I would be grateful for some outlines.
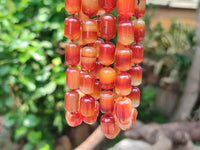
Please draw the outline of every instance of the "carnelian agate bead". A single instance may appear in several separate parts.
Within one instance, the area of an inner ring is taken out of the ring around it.
[[[75,127],[81,124],[83,119],[82,114],[81,116],[80,112],[76,111],[78,112],[66,112],[65,115],[66,120],[68,125],[72,127]]]
[[[83,92],[85,94],[92,94],[94,91],[95,80],[95,76],[90,72],[81,72],[80,79],[80,88],[81,92]]]
[[[144,21],[140,19],[137,19],[133,21],[134,27],[134,35],[136,43],[138,43],[138,42],[143,40],[145,35],[145,22]]]
[[[143,60],[143,46],[139,44],[132,44],[134,45],[130,45],[132,46],[130,47],[132,51],[132,63],[137,64],[141,63]]]
[[[104,134],[108,134],[109,135],[114,133],[115,131],[115,121],[114,117],[110,114],[104,114],[103,116],[102,114],[100,121],[101,129]]]
[[[117,24],[118,24],[123,21],[131,21],[131,17],[125,18],[122,16],[118,15],[118,17]]]
[[[103,89],[108,90],[114,88],[114,84],[116,75],[116,73],[114,69],[109,67],[105,67],[101,69],[100,72],[100,87]]]
[[[133,108],[132,109],[132,125],[134,125],[137,118],[138,113],[137,109]]]
[[[122,48],[117,51],[116,52],[116,62],[115,64],[117,68],[121,71],[128,71],[131,67],[132,63],[131,65],[132,56],[132,52],[131,49],[125,47],[123,48]]]
[[[105,43],[100,44],[99,53],[99,61],[103,64],[107,66],[113,63],[114,62],[115,54],[115,45],[113,43],[109,42],[105,42]]]
[[[95,99],[96,100],[100,98],[100,93],[101,89],[100,88],[100,84],[98,80],[96,80],[94,86],[94,90],[92,94],[90,95],[93,96]]]
[[[102,91],[100,94],[100,109],[102,113],[112,113],[114,109],[114,93],[111,91]]]
[[[115,16],[114,16],[110,14],[107,14],[101,17],[101,23],[100,27],[101,37],[105,39],[106,41],[110,41],[109,40],[114,38],[116,34],[116,20]]]
[[[65,93],[65,102],[64,106],[66,111],[70,112],[74,112],[78,111],[79,107],[79,93],[76,91],[72,90]]]
[[[129,71],[130,76],[131,74],[131,79],[132,81],[131,80],[132,84],[131,82],[132,86],[139,86],[142,82],[142,68],[140,66],[136,65],[134,65],[134,67],[133,65]]]
[[[77,43],[81,46],[87,45],[84,43],[83,36],[82,25],[80,28],[80,35],[78,39],[77,38]]]
[[[83,13],[82,8],[81,6],[81,9],[78,13],[78,17],[81,21],[82,23],[84,20],[88,20],[90,18],[88,16]]]
[[[100,33],[100,29],[101,21],[100,17],[94,18],[95,22],[96,20],[97,26],[97,35],[99,38],[101,34]]]
[[[96,49],[96,55],[97,53],[96,57],[99,58],[99,48],[101,43],[105,43],[104,42],[102,39],[98,38],[92,46]]]
[[[80,25],[81,27],[80,20],[78,18],[74,17],[67,17],[65,20],[65,26],[64,33],[65,37],[71,40],[74,40],[79,38],[80,34]]]
[[[121,21],[118,25],[117,29],[118,33],[118,40],[121,44],[125,45],[129,45],[134,42],[134,27],[131,21]]]
[[[80,111],[82,115],[86,117],[93,116],[95,113],[95,100],[92,96],[88,95],[83,95],[85,96],[81,97],[80,102]]]
[[[115,85],[115,91],[118,95],[122,96],[126,96],[130,94],[131,90],[131,78],[130,74],[126,73],[127,72],[123,72],[121,73],[116,76]]]
[[[99,0],[102,1],[102,6],[104,10],[108,13],[109,13],[115,9],[116,7],[116,0]]]
[[[105,11],[103,8],[103,1],[102,0],[98,0],[98,9],[97,16],[101,16],[102,15],[106,12]]]
[[[130,99],[132,103],[132,107],[133,107],[137,108],[140,104],[140,92],[139,88],[135,87],[132,87],[131,92],[127,97],[130,98]]]
[[[114,133],[110,134],[105,134],[105,138],[106,137],[109,139],[113,139],[119,134],[120,130],[119,126],[118,125],[116,121],[115,123],[115,129]]]
[[[97,39],[97,24],[95,20],[90,19],[88,20],[84,20],[82,25],[83,29],[82,27],[83,31],[83,38],[85,43],[88,44],[94,43]]]
[[[134,15],[136,18],[143,17],[145,13],[146,1],[147,0],[140,0],[140,2],[139,4],[137,0],[135,0],[135,8]]]
[[[132,117],[128,118],[130,119],[124,120],[118,119],[118,121],[117,121],[120,128],[121,129],[125,131],[125,130],[129,130],[132,126]]]
[[[96,79],[99,79],[100,74],[100,70],[103,68],[103,64],[100,63],[98,59],[96,59],[95,67],[94,68],[91,72],[95,75]]]
[[[83,115],[83,121],[87,124],[94,124],[96,121],[99,114],[99,102],[97,101],[95,101],[95,114],[93,116],[85,117]]]
[[[67,12],[71,14],[75,14],[79,12],[81,8],[81,0],[65,0],[65,8]]]
[[[116,47],[116,52],[120,49],[124,47],[124,45],[123,45],[119,42],[117,40]]]
[[[90,17],[90,18],[98,12],[98,0],[82,0],[82,9],[83,13]]]
[[[66,63],[72,66],[77,65],[80,61],[80,48],[78,44],[74,42],[69,42],[71,43],[67,43],[65,47],[65,59]]]
[[[121,16],[125,17],[125,18],[133,16],[134,12],[135,2],[135,0],[118,0],[118,14]]]
[[[115,102],[115,110],[116,116],[119,120],[123,121],[127,121],[126,120],[131,118],[131,100],[129,98],[125,97],[122,97],[118,98]]]
[[[80,86],[80,70],[78,68],[74,67],[71,67],[67,69],[66,72],[66,84],[69,89],[74,90],[79,88]]]
[[[90,70],[94,69],[96,60],[96,49],[93,47],[86,46],[88,47],[84,47],[81,52],[81,67],[86,70]]]

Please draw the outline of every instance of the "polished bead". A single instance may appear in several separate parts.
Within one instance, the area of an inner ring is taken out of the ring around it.
[[[80,70],[78,68],[74,67],[71,67],[67,69],[66,72],[66,84],[68,88],[72,90],[77,89],[80,87]]]
[[[105,39],[106,41],[110,41],[109,40],[114,38],[116,34],[116,20],[115,16],[114,16],[110,14],[107,14],[101,17],[101,22],[100,27],[101,37]]]
[[[83,92],[85,94],[92,94],[94,91],[95,80],[95,76],[90,72],[82,72],[80,76],[80,88],[81,92]]]
[[[104,114],[103,116],[102,114],[100,121],[101,129],[104,134],[108,134],[109,135],[114,133],[115,131],[115,121],[114,117],[110,114]]]
[[[132,63],[137,64],[141,63],[143,60],[143,46],[139,44],[132,44],[134,45],[130,45],[132,46],[130,47],[132,51]]]
[[[138,113],[137,109],[133,108],[132,109],[132,125],[134,125],[136,121]]]
[[[74,40],[79,38],[80,34],[80,24],[81,26],[80,21],[78,18],[74,17],[67,17],[65,20],[65,26],[64,33],[65,37],[71,40]]]
[[[108,13],[109,13],[115,9],[116,8],[116,4],[117,0],[101,0],[102,2],[102,6],[104,10]]]
[[[108,90],[114,88],[114,85],[116,74],[114,69],[109,67],[105,67],[101,69],[100,72],[100,87],[103,89]]]
[[[106,138],[111,139],[112,139],[116,138],[120,131],[120,129],[116,121],[115,124],[115,129],[114,133],[110,134],[104,134]]]
[[[83,118],[80,112],[76,111],[78,112],[66,112],[65,115],[66,120],[68,125],[72,127],[75,127],[81,124],[83,119]]]
[[[95,22],[96,20],[97,26],[97,36],[100,37],[101,36],[100,31],[101,20],[100,17],[94,18]]]
[[[77,65],[80,61],[80,48],[78,44],[74,42],[69,42],[71,43],[67,43],[65,47],[65,60],[67,64],[72,66]]]
[[[138,1],[139,0],[135,0],[135,8],[134,15],[136,18],[143,17],[145,13],[146,1],[147,0],[140,0],[139,4]]]
[[[85,42],[84,44],[83,36],[82,25],[80,28],[80,35],[78,39],[77,38],[77,43],[81,46],[87,45],[86,44]]]
[[[130,98],[130,99],[132,103],[132,107],[136,107],[135,108],[139,106],[140,104],[140,92],[139,88],[135,87],[132,87],[131,92],[127,97]]]
[[[96,57],[99,58],[99,52],[100,44],[105,42],[101,39],[99,37],[95,42],[95,43],[91,45],[96,49],[96,55],[97,53]]]
[[[131,65],[132,56],[132,52],[130,48],[124,47],[122,48],[117,51],[116,52],[116,67],[121,71],[126,71],[130,69],[132,64]]]
[[[83,35],[84,43],[89,44],[94,43],[97,39],[97,24],[95,20],[90,19],[88,20],[84,20],[82,25],[83,29],[83,33],[82,33]]]
[[[97,14],[98,10],[98,0],[82,0],[82,9],[83,13],[90,17],[90,18],[96,14]]]
[[[100,109],[102,113],[112,113],[114,109],[114,93],[111,91],[102,91],[100,94]]]
[[[80,89],[75,90],[78,92],[79,96],[79,101],[81,97],[85,95],[84,93],[80,91]]]
[[[65,0],[65,9],[68,13],[73,14],[75,14],[79,12],[81,8],[81,0]]]
[[[118,25],[117,29],[118,33],[118,41],[123,45],[129,45],[134,42],[134,27],[132,22],[130,21],[121,21]]]
[[[87,124],[94,124],[96,121],[99,114],[99,102],[97,101],[95,101],[95,114],[92,116],[87,117],[83,116],[83,121]]]
[[[94,69],[91,71],[95,76],[97,80],[98,79],[99,79],[100,74],[100,70],[103,68],[103,64],[100,63],[98,59],[97,58]]]
[[[100,84],[98,80],[96,80],[94,86],[94,90],[92,94],[90,95],[93,96],[97,101],[100,97],[100,93],[101,89],[100,88]]]
[[[118,14],[122,16],[128,18],[126,17],[130,17],[133,16],[134,12],[135,2],[136,1],[138,0],[118,0]]]
[[[118,19],[117,24],[119,24],[121,22],[127,21],[131,21],[131,17],[126,18],[122,16],[118,15]]]
[[[107,66],[112,64],[114,62],[115,56],[115,45],[113,43],[109,42],[105,42],[105,43],[100,44],[99,53],[99,61],[103,64]]]
[[[105,11],[103,8],[103,1],[102,0],[98,0],[98,9],[97,16],[101,16],[102,15],[106,12]]]
[[[90,70],[94,69],[96,60],[96,49],[94,47],[86,46],[88,47],[84,47],[81,52],[81,67],[86,70]]]
[[[93,116],[95,113],[95,100],[92,96],[88,95],[83,95],[85,96],[81,97],[80,102],[80,111],[82,115],[86,117]]]
[[[131,82],[132,86],[139,86],[142,82],[142,68],[140,66],[136,65],[134,65],[134,67],[133,65],[129,71],[130,76],[131,74],[131,79],[132,81]]]
[[[73,90],[66,92],[65,95],[65,102],[64,107],[66,111],[70,112],[74,112],[78,111],[79,107],[79,93],[77,91]]]
[[[130,118],[125,120],[119,119],[118,119],[117,123],[118,121],[119,128],[125,131],[125,130],[129,130],[132,126],[132,117],[130,117]]]
[[[127,72],[123,72],[119,74],[117,74],[115,82],[115,91],[118,95],[122,96],[126,96],[130,94],[131,90],[131,78],[130,74],[126,73]]]
[[[134,37],[137,44],[138,42],[143,40],[145,35],[145,22],[141,19],[137,19],[133,21],[134,27]]]
[[[78,13],[78,17],[81,21],[82,23],[84,20],[88,20],[90,18],[88,16],[83,13],[82,8],[81,6],[81,9]]]

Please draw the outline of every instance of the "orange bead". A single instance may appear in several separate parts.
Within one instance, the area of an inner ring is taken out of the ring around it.
[[[101,22],[100,27],[101,37],[105,39],[106,41],[110,41],[109,40],[114,38],[116,34],[116,20],[115,16],[114,16],[110,14],[107,14],[101,17]]]
[[[82,0],[82,9],[83,13],[90,17],[90,18],[96,14],[97,14],[98,10],[98,0]]]
[[[112,139],[116,138],[120,131],[120,129],[116,121],[115,123],[115,129],[114,133],[110,134],[105,134],[105,137],[109,138],[107,139]]]
[[[75,127],[81,124],[83,119],[81,114],[79,113],[81,112],[76,111],[78,112],[73,112],[69,113],[71,112],[66,112],[65,115],[66,120],[68,125],[72,127]]]
[[[73,42],[69,42],[71,43],[67,43],[65,47],[65,59],[66,63],[72,66],[77,65],[80,61],[80,48],[78,44]]]
[[[132,127],[132,118],[130,118],[126,120],[117,119],[119,120],[117,121],[120,129],[125,130],[123,131],[128,130]]]
[[[141,19],[137,19],[133,21],[134,27],[134,35],[136,43],[138,43],[138,42],[143,40],[145,35],[145,22]]]
[[[108,90],[114,88],[114,84],[116,75],[115,70],[109,67],[105,67],[101,69],[100,72],[100,87],[103,89]]]
[[[70,112],[74,112],[78,111],[79,107],[79,93],[76,91],[72,90],[65,93],[65,102],[64,106],[66,111]]]
[[[85,96],[81,97],[80,102],[80,111],[82,115],[86,117],[93,116],[95,113],[95,100],[92,96],[88,95],[83,95]]]
[[[136,0],[118,0],[118,14],[122,16],[128,18],[126,17],[130,17],[133,16],[134,12],[135,5],[135,1],[138,1]]]
[[[101,16],[102,15],[106,12],[105,11],[103,8],[103,1],[102,0],[98,0],[98,9],[97,16]]]
[[[94,18],[95,22],[96,20],[97,26],[97,36],[100,37],[101,36],[100,31],[101,20],[100,17]]]
[[[67,69],[66,72],[66,83],[68,88],[72,90],[78,89],[80,86],[80,70],[78,68],[74,67],[71,67]]]
[[[65,8],[67,12],[71,14],[75,14],[79,12],[81,8],[81,0],[65,0]]]
[[[82,72],[80,76],[80,88],[81,92],[83,92],[85,94],[92,94],[94,91],[95,80],[95,76],[90,72]]]
[[[95,114],[93,116],[85,117],[83,115],[83,121],[87,124],[94,124],[96,121],[99,114],[99,102],[97,101],[95,101]]]
[[[96,57],[99,58],[99,48],[101,43],[105,43],[104,42],[102,39],[98,38],[92,46],[96,49],[96,55],[97,53]]]
[[[104,10],[108,13],[109,13],[115,9],[116,7],[116,0],[101,0],[102,2],[102,6]]]
[[[138,113],[137,109],[133,108],[132,109],[132,125],[134,125],[136,121]]]
[[[90,18],[88,16],[83,13],[82,8],[81,6],[81,9],[78,13],[78,17],[81,21],[82,23],[84,20],[88,20]]]
[[[118,33],[118,40],[121,44],[125,45],[129,45],[134,42],[134,27],[131,21],[121,21],[118,25],[117,29]]]
[[[83,36],[82,25],[80,28],[80,35],[78,39],[77,38],[77,42],[80,46],[87,45],[84,43]]]
[[[104,134],[108,134],[109,135],[114,133],[115,131],[115,121],[114,117],[110,114],[105,114],[103,115],[102,115],[100,120],[101,128],[101,129]]]
[[[132,81],[131,80],[132,84],[131,82],[132,86],[139,86],[142,82],[142,68],[140,66],[136,65],[134,65],[134,67],[133,65],[129,71],[130,76],[131,74],[131,79]]]
[[[84,47],[81,52],[81,67],[86,70],[90,70],[94,69],[96,60],[96,49],[93,47],[86,46],[88,47]]]
[[[124,45],[123,45],[119,42],[117,40],[116,47],[116,52],[120,49],[124,47]]]
[[[65,20],[65,26],[64,33],[65,37],[71,40],[74,40],[79,38],[80,34],[80,24],[81,26],[80,21],[78,18],[74,17],[67,17]]]
[[[105,42],[105,43],[100,44],[99,53],[99,61],[103,64],[107,66],[112,64],[114,62],[115,56],[115,45],[113,43],[109,42]]]
[[[132,100],[132,107],[136,107],[135,108],[139,106],[140,104],[140,92],[139,88],[135,87],[132,87],[131,92],[127,97],[130,98],[131,102]]]
[[[118,95],[122,96],[126,96],[130,94],[131,90],[131,78],[130,74],[126,73],[127,72],[123,72],[121,73],[116,76],[115,85],[115,91]]]
[[[84,43],[89,44],[90,44],[94,43],[97,39],[97,24],[95,20],[90,19],[88,20],[84,20],[82,25],[83,29],[83,33],[82,33],[83,35]]]
[[[94,89],[93,93],[90,95],[93,96],[96,100],[100,98],[100,93],[101,89],[100,88],[100,84],[98,80],[95,81]]]
[[[102,91],[100,94],[100,109],[102,113],[112,113],[114,109],[114,93],[111,91]]]
[[[130,69],[132,64],[131,63],[132,57],[132,53],[131,49],[130,49],[126,47],[125,47],[123,48],[122,48],[117,51],[116,52],[116,63],[115,63],[117,68],[121,71],[126,71]]]
[[[81,97],[85,95],[85,94],[78,89],[76,91],[78,92],[79,96],[79,101]]]
[[[118,19],[117,24],[121,23],[119,22],[127,21],[131,21],[131,17],[126,18],[122,16],[118,15]]]
[[[91,71],[95,76],[97,80],[98,79],[99,79],[100,74],[100,70],[103,68],[103,64],[100,63],[98,59],[97,58],[94,69]]]
[[[132,46],[131,44],[132,56],[132,63],[137,64],[141,63],[143,60],[143,46],[139,44],[133,44]]]
[[[140,2],[139,4],[137,0],[135,0],[135,8],[134,15],[136,18],[143,17],[145,13],[146,1],[147,0],[140,0]]]

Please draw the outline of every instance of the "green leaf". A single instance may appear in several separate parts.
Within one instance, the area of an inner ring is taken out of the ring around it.
[[[15,132],[15,136],[14,136],[17,141],[19,139],[27,133],[27,128],[23,126],[21,127],[16,129]]]
[[[56,86],[57,86],[55,82],[51,81],[53,82],[51,82],[46,85],[45,85],[44,89],[45,87],[46,94],[50,94],[54,92],[56,88]]]
[[[61,131],[63,127],[62,122],[62,117],[59,113],[58,116],[57,114],[54,120],[53,125],[58,128],[59,131]]]
[[[60,57],[56,57],[58,58],[54,58],[52,61],[52,62],[55,66],[59,66],[62,62]]]
[[[2,66],[0,68],[0,75],[1,77],[4,76],[10,72],[11,68],[10,66],[6,65]]]
[[[46,144],[42,146],[38,149],[41,150],[50,150],[50,145],[48,144]]]
[[[29,115],[25,117],[23,121],[23,125],[27,127],[33,127],[37,126],[39,122],[38,118],[34,115]]]
[[[33,130],[29,132],[27,136],[29,142],[30,141],[32,143],[36,143],[40,141],[42,137],[42,132],[40,131],[35,131]]]
[[[22,150],[33,150],[34,146],[34,144],[33,144],[29,142],[30,143],[26,143],[23,148]]]

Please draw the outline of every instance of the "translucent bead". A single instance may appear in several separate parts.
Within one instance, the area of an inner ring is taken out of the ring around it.
[[[120,131],[120,129],[116,121],[115,123],[115,129],[114,133],[110,134],[105,134],[105,137],[109,138],[107,139],[112,139],[116,138]]]
[[[105,11],[103,8],[103,1],[102,0],[98,0],[98,9],[97,16],[101,16],[102,15],[106,12]]]
[[[103,64],[107,66],[112,64],[114,62],[115,56],[115,45],[113,43],[109,42],[105,42],[105,43],[100,44],[99,53],[99,61]]]
[[[90,18],[96,14],[97,14],[98,10],[98,0],[82,0],[82,9],[83,13],[90,17]]]
[[[105,67],[101,69],[100,72],[100,87],[103,89],[108,90],[114,88],[114,84],[116,75],[115,70],[109,67]]]
[[[125,120],[119,119],[118,119],[117,123],[118,121],[119,128],[125,131],[125,130],[129,130],[132,126],[132,117],[130,117],[130,118]]]
[[[114,93],[111,91],[102,91],[100,94],[100,109],[102,113],[112,113],[114,109]]]
[[[79,12],[81,8],[81,0],[65,0],[65,8],[67,12],[71,14],[75,14]]]
[[[132,107],[133,107],[137,108],[140,104],[140,92],[139,88],[135,87],[132,87],[131,92],[127,97],[130,98],[131,102],[132,100]]]
[[[145,35],[145,22],[141,19],[137,19],[133,21],[134,27],[134,35],[136,43],[138,43],[138,42],[143,40]]]
[[[80,20],[78,18],[74,17],[67,17],[65,20],[65,26],[64,33],[65,37],[71,40],[74,40],[79,38],[80,34],[80,25],[81,27]]]
[[[134,12],[135,2],[137,0],[118,0],[118,13],[119,15],[127,18],[128,17],[129,17],[133,16]]]
[[[66,72],[66,84],[69,89],[74,90],[79,88],[80,86],[80,70],[78,68],[74,67],[71,67],[67,69]]]
[[[115,85],[115,91],[118,95],[122,96],[126,96],[130,94],[131,92],[131,78],[130,74],[126,73],[127,72],[123,72],[121,73],[116,76]]]
[[[80,111],[82,115],[86,117],[93,116],[95,113],[95,100],[92,96],[88,95],[83,95],[85,96],[81,97],[80,102]]]
[[[95,76],[97,80],[98,79],[99,79],[100,74],[100,70],[103,68],[103,64],[100,63],[98,59],[97,58],[94,69],[91,71]]]
[[[143,17],[145,13],[146,1],[147,0],[140,0],[140,2],[139,4],[137,0],[135,0],[135,8],[134,15],[136,18]]]
[[[95,80],[95,76],[90,72],[82,72],[80,76],[80,88],[81,92],[83,92],[85,94],[92,94],[94,91]]]
[[[133,44],[132,46],[131,44],[132,56],[132,63],[136,64],[136,65],[142,62],[143,60],[143,46],[139,44]]]
[[[88,47],[84,47],[81,52],[81,67],[86,70],[90,70],[94,69],[96,60],[96,49],[93,47],[86,46]]]
[[[140,66],[136,65],[134,65],[134,67],[133,65],[129,71],[130,76],[131,74],[131,79],[132,81],[131,80],[132,84],[131,82],[132,86],[139,86],[142,82],[142,68]]]
[[[96,55],[97,53],[96,57],[99,58],[99,48],[101,43],[105,43],[104,42],[102,39],[98,38],[92,46],[96,49]]]
[[[82,25],[80,28],[80,35],[78,39],[77,38],[77,43],[81,46],[87,45],[84,43],[83,36]]]
[[[96,121],[99,114],[99,102],[97,101],[95,101],[95,114],[93,116],[85,117],[83,115],[83,121],[87,124],[94,124]]]
[[[78,17],[81,21],[82,23],[84,20],[88,20],[90,18],[88,16],[83,13],[82,8],[81,6],[81,9],[78,13]]]
[[[98,80],[95,81],[94,89],[93,93],[90,95],[93,96],[97,101],[100,97],[100,93],[101,89],[100,88],[100,84]]]
[[[108,13],[109,13],[115,9],[116,7],[116,0],[101,0],[102,2],[102,6],[104,10]]]
[[[101,17],[101,23],[100,27],[101,37],[105,39],[106,41],[110,41],[109,40],[114,38],[116,34],[116,20],[115,16],[114,16],[110,14],[107,14]]]
[[[65,115],[66,120],[68,125],[72,127],[75,127],[81,124],[83,119],[81,114],[79,113],[81,112],[76,111],[78,112],[66,112]]]
[[[100,17],[94,18],[95,22],[96,20],[97,26],[97,36],[100,37],[101,36],[100,31],[101,20]]]
[[[79,93],[76,91],[72,90],[65,93],[65,102],[64,107],[66,111],[71,112],[77,112],[79,108]]]
[[[134,125],[136,121],[138,113],[137,109],[133,108],[132,109],[132,125]]]
[[[131,21],[131,17],[126,18],[122,16],[118,15],[118,19],[117,24],[119,24],[121,22],[127,21]]]
[[[115,131],[115,121],[114,117],[110,114],[105,114],[101,116],[100,123],[102,132],[107,135],[113,134]]]
[[[71,43],[67,43],[65,47],[65,59],[66,63],[72,66],[77,65],[80,61],[80,48],[78,44],[74,42],[69,42]]]

